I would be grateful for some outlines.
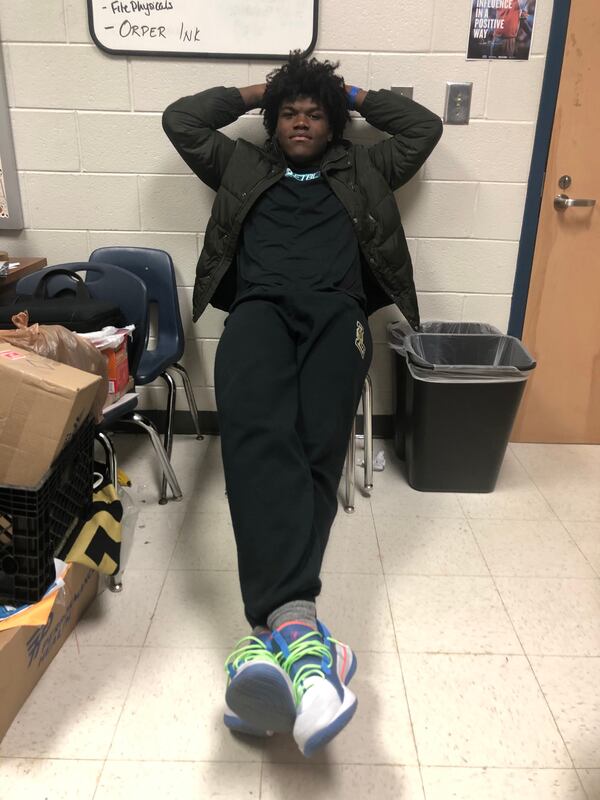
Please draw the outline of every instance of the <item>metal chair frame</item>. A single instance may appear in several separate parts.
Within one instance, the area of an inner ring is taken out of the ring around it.
[[[373,394],[371,377],[367,373],[362,393],[362,402],[364,426],[364,445],[363,484],[366,492],[370,493],[373,488],[373,441],[372,420]],[[349,514],[355,511],[356,471],[356,415],[353,421],[351,434],[346,458],[345,473],[345,487],[344,510]]]

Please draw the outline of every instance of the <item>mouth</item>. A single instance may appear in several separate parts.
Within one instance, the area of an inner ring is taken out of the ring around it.
[[[310,141],[311,137],[307,135],[303,134],[298,134],[290,137],[291,141],[303,142],[307,142]]]

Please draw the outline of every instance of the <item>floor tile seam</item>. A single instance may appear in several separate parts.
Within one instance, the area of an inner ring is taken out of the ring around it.
[[[265,760],[264,766],[286,766],[299,767],[309,769],[316,767],[326,767],[330,766],[337,767],[379,767],[404,768],[419,769],[419,762],[392,762],[386,761],[380,762],[358,761],[316,761],[312,758],[303,762],[288,760]]]
[[[375,520],[375,512],[377,516],[385,520],[394,520],[398,519],[403,520],[422,521],[420,520],[451,521],[464,520],[466,516],[447,515],[433,516],[426,514],[421,514],[417,513],[411,514],[394,513],[382,511],[377,512],[373,508],[373,517]]]
[[[372,503],[369,503],[371,520],[373,526],[373,530],[375,534],[375,539],[377,548],[379,563],[381,570],[381,574],[384,575],[383,559],[381,549],[381,544],[379,538],[379,534],[377,529],[377,525],[373,508]]]
[[[174,545],[167,566],[167,570],[169,569],[179,542],[181,539],[186,525],[186,521],[189,515],[189,509],[186,508],[180,525],[179,526],[175,539]]]
[[[168,568],[164,573],[162,583],[159,591],[157,594],[148,623],[144,637],[141,647],[145,647],[148,635],[151,627],[161,598],[164,591],[165,586],[166,582],[169,572]],[[136,665],[136,672],[137,670],[137,663]]]
[[[19,761],[46,761],[77,762],[81,761],[102,764],[108,759],[100,757],[79,756],[75,757],[69,756],[40,756],[36,755],[20,756],[10,756],[0,755],[0,762],[4,760]]]
[[[126,693],[117,718],[112,730],[112,733],[109,744],[106,751],[105,762],[108,760],[121,719],[128,701],[135,678],[136,677],[143,651],[143,647],[139,647],[139,651],[137,659],[128,684]]]
[[[582,556],[589,565],[591,569],[598,578],[600,578],[600,570],[597,570],[588,558],[573,535],[569,530],[565,521],[561,518],[559,518],[559,523]]]
[[[467,524],[479,551],[482,559],[489,573],[489,577],[494,587],[495,591],[511,627],[512,627],[514,634],[523,654],[525,653],[523,644],[517,632],[513,622],[507,611],[505,604],[497,584],[495,578],[492,574],[489,563],[482,548],[479,540],[474,529],[469,520],[467,520]]]
[[[422,573],[416,572],[397,572],[384,569],[384,574],[388,576],[423,578],[475,578],[488,579],[492,577],[501,579],[503,578],[529,580],[577,580],[594,582],[600,580],[600,575],[585,576],[577,575],[552,575],[530,574],[521,574],[490,572],[489,574],[475,573],[458,573],[426,572]],[[380,574],[378,573],[330,573],[328,574]]]
[[[397,513],[393,511],[387,512],[377,508],[376,502],[373,502],[373,513],[377,516],[390,518],[401,520],[413,520],[416,518],[420,518],[432,520],[458,520],[463,521],[467,518],[466,514],[460,514],[450,515],[446,514],[442,515],[428,514],[417,514]]]
[[[600,577],[600,573],[596,571],[579,546],[571,534],[567,529],[563,521],[559,518],[557,518],[557,522],[561,526],[583,557],[596,577]],[[557,577],[555,578],[571,577],[567,575],[502,575],[498,573],[494,573],[488,565],[488,569],[490,570],[490,575],[494,575],[499,578],[534,578]],[[482,554],[483,556],[483,551],[477,533],[472,525],[468,524]],[[521,520],[524,522],[529,522],[532,520]],[[495,522],[499,520],[488,520],[491,522]],[[581,576],[576,575],[573,577],[577,578]],[[540,520],[538,521],[542,522],[545,520]]]
[[[105,758],[99,773],[96,780],[96,784],[92,795],[91,800],[95,800],[97,794],[101,784],[104,773],[107,763],[107,759]]]
[[[600,655],[584,655],[577,653],[547,653],[495,651],[439,650],[383,650],[353,649],[357,655],[365,654],[366,655],[383,656],[387,655],[414,656],[424,655],[429,656],[455,656],[521,658],[528,656],[534,658],[552,658],[563,659],[596,660],[600,659]],[[169,650],[184,651],[213,652],[226,653],[230,648],[226,646],[212,646],[204,647],[189,645],[184,646],[151,644],[141,645],[117,644],[108,644],[104,645],[90,644],[86,645],[82,644],[79,649],[83,650],[95,648],[111,649],[142,649],[146,651],[156,650],[160,651]]]
[[[565,766],[530,764],[512,764],[508,763],[502,764],[477,763],[467,764],[454,764],[450,763],[444,764],[425,764],[420,765],[424,771],[430,769],[463,770],[483,770],[487,772],[493,770],[509,772],[521,772],[525,773],[542,771],[553,772],[564,772],[566,773],[577,772],[577,768]],[[538,800],[546,800],[545,796]],[[587,796],[584,790],[584,796]]]
[[[556,519],[561,520],[556,510],[549,499],[544,492],[540,487],[532,474],[518,456],[515,450],[513,454],[516,460],[527,475],[546,504]]]
[[[227,764],[233,766],[257,765],[261,763],[258,759],[254,760],[236,760],[183,758],[134,758],[113,756],[106,759],[107,764],[113,763],[126,764],[145,764],[149,763],[164,764],[179,764],[202,765]],[[65,760],[75,760],[73,759],[62,759]]]
[[[220,765],[218,766],[229,765],[233,766],[242,765],[259,765],[263,762],[258,758],[248,759],[241,761],[239,759],[229,760],[226,758],[210,760],[205,759],[181,758],[149,758],[147,759],[133,758],[126,756],[122,757],[115,755],[106,758],[107,764],[119,764],[128,763],[143,764],[147,763],[162,764],[185,764]]]
[[[384,573],[383,578],[386,594],[387,602],[396,648],[396,655],[398,662],[401,675],[404,697],[409,720],[415,756],[419,767],[419,775],[422,789],[424,794],[424,789],[423,778],[420,769],[420,761],[414,725],[408,694],[400,650],[398,640],[398,635],[394,618],[390,596],[389,588],[386,575]]]
[[[570,772],[577,771],[578,768],[550,766],[505,766],[489,764],[487,765],[467,765],[427,764],[422,766],[426,769],[440,769],[463,770],[483,769],[487,770],[508,771],[551,771]]]
[[[564,749],[571,763],[573,769],[575,769],[573,758],[564,738],[545,692],[544,692],[539,679],[531,661],[532,654],[528,654],[518,633],[517,628],[498,586],[494,577],[492,576],[495,585],[503,607],[513,629],[518,642],[523,651],[523,656],[527,661],[529,668],[555,726],[555,730],[563,744]]]

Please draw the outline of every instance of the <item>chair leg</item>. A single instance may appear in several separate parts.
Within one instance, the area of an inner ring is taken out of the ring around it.
[[[109,480],[117,488],[117,476],[118,472],[116,454],[113,444],[107,434],[102,431],[96,431],[95,437],[101,445],[104,451]]]
[[[183,495],[176,476],[156,429],[152,422],[135,411],[129,419],[124,418],[123,420],[137,425],[141,427],[149,434],[151,441],[164,473],[173,493],[175,500],[180,501]]]
[[[172,453],[174,415],[176,403],[176,386],[174,378],[166,371],[160,375],[167,385],[168,391],[166,418],[166,423],[164,437],[164,448],[169,461]],[[161,492],[159,504],[163,505],[167,503],[168,499],[167,494],[167,479],[164,472],[161,484]]]
[[[96,431],[96,439],[100,442],[105,454],[109,478],[111,483],[117,488],[118,474],[116,452],[113,444],[109,437],[102,431]],[[115,593],[119,593],[123,590],[122,577],[122,573],[120,570],[116,574],[109,576],[108,583],[109,590]]]
[[[168,369],[173,369],[181,375],[188,404],[192,419],[196,432],[196,438],[203,441],[204,437],[201,433],[198,416],[198,411],[195,397],[189,375],[185,367],[178,363],[174,363]]]
[[[372,382],[369,374],[367,374],[363,388],[362,399],[364,426],[364,486],[366,491],[371,491],[373,487],[373,442],[372,419]]]
[[[347,513],[354,513],[355,509],[355,473],[356,451],[356,417],[354,417],[350,439],[347,453],[346,462],[345,499],[345,504],[344,508]]]

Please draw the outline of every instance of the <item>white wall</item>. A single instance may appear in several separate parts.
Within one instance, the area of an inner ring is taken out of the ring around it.
[[[272,63],[109,57],[96,48],[88,35],[86,0],[0,0],[0,28],[26,228],[21,234],[0,234],[0,246],[12,255],[44,255],[50,264],[87,258],[93,248],[116,243],[164,248],[174,257],[187,339],[185,362],[191,374],[201,409],[214,410],[213,363],[224,315],[210,308],[196,326],[191,323],[190,308],[194,270],[213,196],[187,169],[161,131],[160,113],[175,98],[218,84],[242,86],[263,80]],[[539,0],[531,60],[521,63],[464,61],[471,0],[371,0],[320,0],[320,29],[316,54],[339,60],[346,81],[368,88],[414,85],[414,98],[442,116],[446,80],[474,81],[471,125],[447,127],[438,147],[419,175],[397,195],[413,257],[423,319],[486,321],[506,329],[552,4],[551,0]],[[376,343],[373,370],[376,414],[391,414],[391,357],[385,343],[385,323],[394,317],[393,308],[376,314],[370,322]],[[248,115],[232,126],[231,133],[260,141],[263,127],[257,115]],[[164,407],[164,389],[151,387],[143,390],[147,408]],[[360,120],[351,135],[363,141],[374,136]],[[182,391],[177,407],[186,408]]]

